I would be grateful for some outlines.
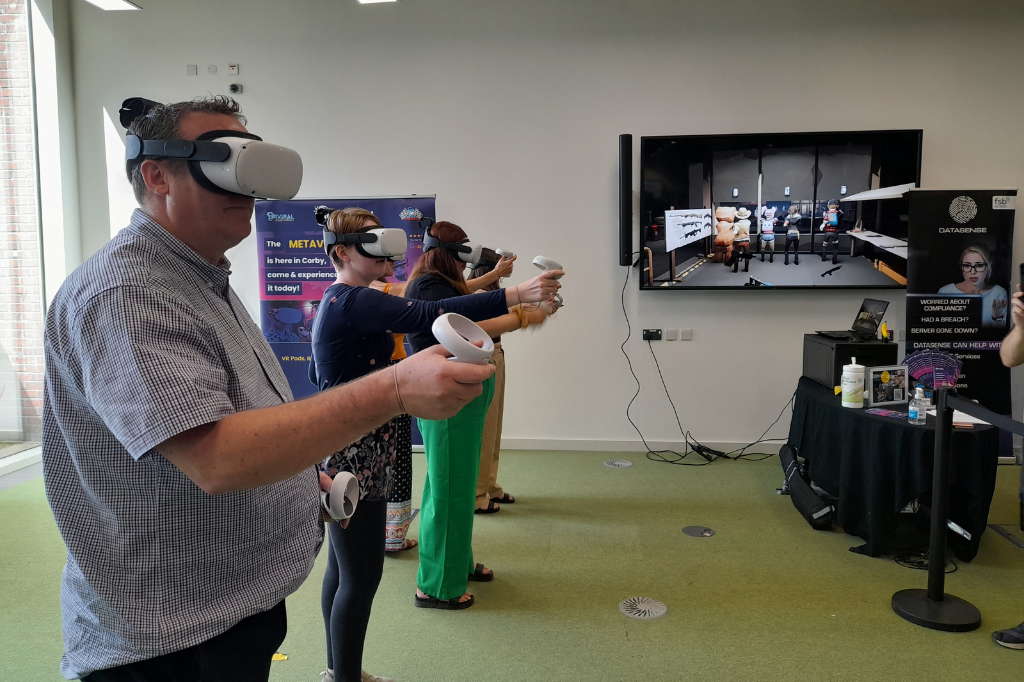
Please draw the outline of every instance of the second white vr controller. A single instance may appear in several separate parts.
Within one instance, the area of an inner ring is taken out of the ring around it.
[[[333,519],[340,521],[350,518],[355,512],[359,498],[359,487],[357,479],[352,473],[342,471],[334,477],[330,492],[321,491],[321,500],[323,507]]]
[[[540,269],[545,272],[552,270],[563,270],[562,265],[552,259],[542,256],[538,256],[533,260],[533,264]],[[556,294],[554,297],[554,302],[557,308],[564,305],[564,301],[560,294]]]
[[[447,313],[437,317],[432,326],[432,333],[441,345],[445,347],[453,356],[450,360],[470,364],[486,364],[494,353],[494,343],[482,328],[464,316],[453,313]],[[482,346],[475,345],[478,341]]]

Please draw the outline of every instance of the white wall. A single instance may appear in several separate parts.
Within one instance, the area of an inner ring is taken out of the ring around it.
[[[306,167],[302,196],[437,193],[439,215],[463,225],[475,240],[527,255],[543,253],[566,263],[565,308],[543,331],[507,336],[509,380],[505,427],[508,439],[637,440],[623,413],[634,386],[618,347],[626,333],[619,297],[626,270],[616,265],[617,134],[649,135],[910,128],[924,128],[924,187],[1019,186],[1024,179],[1024,89],[1020,88],[1024,15],[1021,3],[869,0],[860,2],[700,0],[405,0],[393,5],[357,5],[355,0],[138,0],[143,12],[103,12],[83,2],[73,2],[73,37],[83,253],[93,253],[110,235],[102,114],[133,94],[166,101],[225,91],[232,81],[245,85],[240,99],[254,133],[301,151]],[[751,441],[777,416],[800,376],[802,333],[848,326],[865,292],[639,292],[633,270],[624,299],[633,326],[693,327],[694,340],[655,344],[685,428],[707,441]],[[637,337],[627,346],[645,389],[633,407],[634,419],[654,442],[680,440],[646,346]],[[235,251],[237,287],[255,312],[254,248],[245,243]],[[902,292],[892,291],[888,319],[903,322]],[[186,77],[185,64],[199,64],[200,76]],[[227,76],[225,66],[237,60],[241,75]],[[219,76],[206,75],[208,64],[220,66]],[[784,435],[788,418],[772,434]]]

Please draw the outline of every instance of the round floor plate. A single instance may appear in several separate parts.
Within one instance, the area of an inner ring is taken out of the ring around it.
[[[628,460],[616,459],[605,461],[605,466],[612,468],[627,468],[632,466],[632,462]]]
[[[892,598],[892,608],[898,615],[914,624],[931,629],[950,632],[968,632],[979,628],[981,624],[981,615],[977,608],[964,600],[949,594],[944,594],[942,602],[936,602],[929,599],[927,589],[906,589],[895,593]]]
[[[715,531],[704,526],[687,526],[682,529],[682,531],[685,535],[698,538],[707,537],[711,537],[715,535]]]
[[[665,615],[669,608],[662,602],[646,597],[632,597],[621,602],[619,607],[621,612],[625,615],[634,619],[647,620],[651,620],[659,618]]]

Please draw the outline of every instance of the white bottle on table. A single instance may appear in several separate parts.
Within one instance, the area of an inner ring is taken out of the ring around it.
[[[841,381],[842,406],[852,408],[862,408],[864,399],[864,375],[865,367],[856,363],[856,358],[851,358],[851,364],[844,365]]]
[[[928,401],[924,394],[924,388],[917,387],[914,398],[909,402],[908,417],[909,423],[915,425],[924,425],[926,422],[926,417],[928,406]]]

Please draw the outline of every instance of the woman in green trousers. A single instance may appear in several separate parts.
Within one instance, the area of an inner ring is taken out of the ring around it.
[[[456,610],[467,608],[475,602],[467,590],[469,580],[487,582],[494,578],[493,572],[480,563],[475,563],[472,550],[472,536],[477,484],[484,424],[494,389],[494,377],[485,382],[482,394],[453,417],[443,421],[418,420],[427,458],[427,473],[420,513],[418,588],[414,604],[419,607]],[[466,264],[459,247],[469,241],[460,226],[442,220],[427,228],[427,236],[434,238],[439,245],[425,247],[406,287],[405,296],[412,299],[435,301],[469,294],[463,274]],[[533,324],[540,324],[556,309],[550,301],[541,304],[537,310],[526,312],[516,306],[506,315],[481,322],[480,326],[492,337]],[[438,343],[431,333],[409,334],[408,339],[415,352]],[[561,277],[562,271],[552,271],[550,277]]]

